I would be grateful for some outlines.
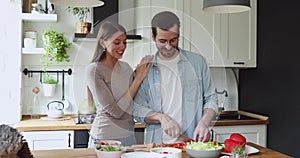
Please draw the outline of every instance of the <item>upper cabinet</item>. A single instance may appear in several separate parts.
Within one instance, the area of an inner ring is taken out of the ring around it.
[[[228,67],[239,67],[252,68],[256,67],[256,52],[257,52],[256,48],[257,36],[256,38],[257,32],[257,0],[251,0],[251,7],[250,11],[232,14],[226,14],[222,15],[221,28],[221,33],[222,49],[221,49],[224,61],[224,65]]]
[[[144,9],[137,9],[138,13],[136,17],[137,21],[137,28],[145,28],[140,31],[143,36],[143,50],[150,50],[151,54],[155,53],[156,49],[155,46],[151,40],[150,22],[152,18],[158,11],[167,10],[173,11],[179,16],[181,23],[181,27],[180,42],[179,46],[187,50],[202,54],[206,59],[210,67],[226,67],[247,68],[256,67],[256,0],[251,0],[251,10],[246,12],[230,14],[217,14],[207,13],[202,10],[203,0],[168,0],[164,1],[154,0],[136,0],[136,6]],[[152,44],[146,44],[147,42]]]

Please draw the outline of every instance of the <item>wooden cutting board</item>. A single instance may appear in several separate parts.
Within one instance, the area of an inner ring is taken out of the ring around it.
[[[39,118],[42,120],[55,121],[62,121],[71,119],[73,117],[67,116],[63,116],[65,117],[57,118],[43,117]]]

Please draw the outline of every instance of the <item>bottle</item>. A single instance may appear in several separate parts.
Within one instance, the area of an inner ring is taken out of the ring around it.
[[[33,95],[32,109],[31,114],[31,119],[38,119],[40,118],[39,111],[40,104],[39,91],[40,91],[39,88],[35,87],[36,88],[32,88],[34,89],[32,90],[34,94]]]

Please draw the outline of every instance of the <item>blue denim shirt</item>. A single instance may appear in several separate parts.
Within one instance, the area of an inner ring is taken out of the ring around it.
[[[194,53],[180,49],[180,58],[178,64],[178,70],[181,81],[182,89],[182,121],[181,123],[183,131],[183,134],[193,139],[193,133],[195,128],[200,120],[202,116],[203,109],[208,108],[218,111],[217,98],[217,94],[215,93],[215,89],[213,85],[209,68],[204,58],[199,54]],[[146,77],[142,83],[137,93],[134,98],[134,106],[133,113],[135,120],[147,126],[145,130],[145,143],[162,143],[162,137],[163,131],[160,124],[147,124],[144,120],[145,116],[150,112],[158,112],[162,113],[161,97],[160,88],[160,71],[157,62],[157,52],[151,66]]]

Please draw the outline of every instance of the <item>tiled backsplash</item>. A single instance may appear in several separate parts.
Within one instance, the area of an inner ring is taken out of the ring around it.
[[[56,94],[52,97],[45,97],[43,91],[43,87],[40,81],[40,73],[33,73],[32,76],[28,74],[29,75],[22,75],[22,108],[23,114],[30,114],[30,109],[28,108],[32,105],[33,99],[33,94],[32,89],[37,86],[40,90],[39,94],[40,100],[40,105],[39,110],[41,114],[45,114],[47,111],[47,104],[52,101],[56,100],[58,101],[62,101],[62,73],[59,74],[59,81],[56,87]],[[50,70],[68,70],[70,67],[73,71],[71,75],[65,73],[64,90],[64,99],[69,102],[69,107],[65,107],[64,112],[67,113],[77,113],[77,107],[86,97],[84,70],[85,66],[61,67],[54,68]],[[30,70],[40,70],[40,67],[36,66],[25,67]],[[55,78],[56,78],[56,73],[49,74]]]
[[[53,68],[50,70],[66,70],[70,68],[73,70],[72,75],[65,74],[65,92],[64,94],[65,98],[69,103],[69,107],[65,108],[64,111],[66,113],[77,113],[78,105],[87,98],[86,89],[85,70],[85,66],[74,66],[70,67],[66,66],[58,66],[57,68]],[[39,110],[41,114],[46,114],[47,110],[47,104],[51,101],[57,100],[60,101],[62,100],[62,77],[59,73],[59,83],[57,84],[55,96],[51,97],[45,97],[43,94],[43,90],[42,85],[40,82],[40,73],[33,73],[31,78],[27,75],[22,74],[22,108],[23,114],[30,114],[29,107],[32,105],[33,95],[32,89],[37,86],[40,90],[39,97],[40,95],[40,108]],[[228,91],[228,101],[225,105],[225,110],[238,110],[238,98],[237,85],[235,77],[231,69],[217,68],[211,68],[212,75],[214,83],[219,92],[224,90]],[[40,70],[40,66],[31,66],[26,68],[30,70]],[[224,96],[219,94],[219,102],[221,102]],[[50,74],[55,77],[56,77],[56,74]]]

